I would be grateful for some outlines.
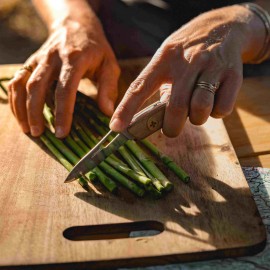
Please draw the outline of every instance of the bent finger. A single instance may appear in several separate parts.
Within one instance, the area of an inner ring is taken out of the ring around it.
[[[224,76],[223,82],[220,88],[217,92],[215,96],[215,101],[213,109],[211,113],[211,116],[215,118],[223,118],[229,115],[233,110],[236,100],[238,94],[241,87],[243,81],[242,68],[240,67],[238,68],[233,70],[229,70],[229,72],[226,72]]]
[[[162,131],[166,136],[171,137],[176,137],[180,132],[183,128],[189,113],[190,106],[190,102],[194,86],[198,76],[198,69],[197,65],[187,64],[178,68],[177,74],[174,75],[175,79],[172,84],[172,88],[170,96],[167,105],[165,113],[163,126]]]
[[[63,138],[67,136],[70,130],[71,126],[74,108],[76,98],[76,94],[79,84],[80,80],[85,72],[78,66],[69,64],[65,64],[62,68],[60,73],[59,80],[56,87],[55,96],[55,119],[56,137]]]
[[[27,93],[27,115],[31,133],[32,136],[39,136],[43,133],[44,129],[44,123],[43,110],[45,102],[46,93],[50,85],[51,85],[52,75],[54,69],[49,63],[43,64],[39,63],[36,68],[30,77],[26,85]]]
[[[201,125],[205,123],[209,117],[212,111],[214,105],[215,93],[220,86],[220,82],[221,74],[209,71],[205,71],[199,78],[192,94],[191,102],[190,106],[189,119],[192,124],[197,125]],[[198,83],[202,83],[203,85],[199,87]],[[212,86],[212,91],[210,90]],[[216,86],[216,89],[213,88]]]
[[[118,81],[120,74],[120,69],[117,64],[113,63],[108,63],[104,62],[99,73],[98,80],[98,104],[102,112],[109,116],[113,115],[115,103],[117,99],[118,95]]]
[[[8,86],[9,92],[9,100],[12,111],[18,122],[21,128],[24,133],[28,133],[29,132],[29,128],[27,116],[26,103],[26,84],[31,74],[31,73],[28,69],[21,68],[20,70],[16,72],[13,78],[10,82]]]

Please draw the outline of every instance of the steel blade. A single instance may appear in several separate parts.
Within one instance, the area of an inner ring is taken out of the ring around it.
[[[74,167],[67,177],[65,181],[65,183],[73,181],[80,177],[80,176],[85,174],[94,168],[101,162],[107,158],[108,156],[114,152],[128,140],[129,138],[125,136],[125,135],[121,133],[116,136],[106,147],[102,147],[101,142],[105,141],[105,139],[111,133],[108,133],[96,147],[95,147],[78,162]]]

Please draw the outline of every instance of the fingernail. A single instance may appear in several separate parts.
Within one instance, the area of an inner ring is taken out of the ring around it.
[[[39,136],[41,132],[41,130],[39,126],[32,126],[30,127],[31,135],[34,136]]]
[[[63,138],[65,135],[63,127],[59,126],[57,128],[56,126],[55,136],[58,138]]]
[[[115,119],[111,119],[113,120],[111,121],[109,127],[110,125],[110,129],[116,132],[118,132],[122,130],[122,126],[123,126],[121,121],[119,120],[121,119],[116,118]]]

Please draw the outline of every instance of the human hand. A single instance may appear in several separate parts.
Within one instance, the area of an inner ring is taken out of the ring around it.
[[[170,137],[175,137],[180,133],[188,117],[192,124],[199,125],[205,123],[209,116],[221,119],[232,112],[238,92],[242,83],[242,61],[247,61],[257,54],[263,41],[264,35],[264,25],[254,14],[243,6],[236,5],[211,11],[203,14],[194,19],[167,38],[146,67],[130,86],[121,102],[112,117],[110,128],[115,131],[122,131],[130,122],[133,116],[147,99],[165,83],[165,90],[161,91],[162,99],[167,101],[163,127],[163,133]],[[213,85],[220,83],[216,94],[196,84],[200,82],[206,82]]]
[[[96,82],[98,86],[98,105],[103,112],[108,115],[112,115],[117,95],[117,85],[120,71],[113,52],[108,43],[105,37],[101,26],[98,20],[87,24],[81,24],[77,21],[66,19],[63,23],[55,28],[41,48],[26,61],[26,65],[33,69],[33,73],[26,69],[22,69],[16,73],[9,85],[9,94],[10,106],[22,129],[26,133],[30,131],[32,136],[40,136],[44,130],[44,126],[43,109],[46,97],[54,81],[58,80],[55,92],[55,118],[56,136],[60,138],[67,136],[70,130],[76,95],[80,79],[86,77]]]

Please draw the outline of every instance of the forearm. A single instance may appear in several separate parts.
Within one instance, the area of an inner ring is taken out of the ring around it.
[[[85,1],[87,0],[56,0],[58,1],[52,0],[32,0],[33,3],[36,9],[47,26],[48,30],[51,31],[56,27],[64,22],[69,19],[73,20],[84,25],[90,25],[91,20],[97,21],[96,13],[99,7],[99,0]]]

